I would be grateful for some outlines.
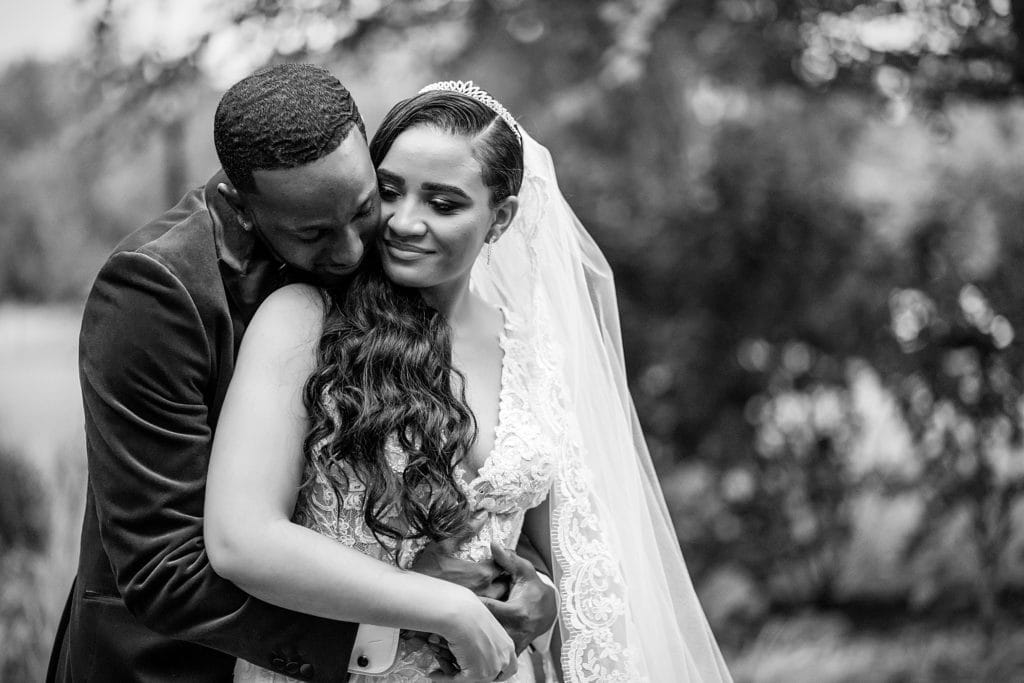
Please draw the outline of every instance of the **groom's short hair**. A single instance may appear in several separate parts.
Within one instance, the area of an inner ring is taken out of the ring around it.
[[[309,64],[282,64],[261,69],[232,86],[221,98],[214,118],[214,142],[221,165],[234,187],[241,191],[256,192],[253,171],[296,167],[313,162],[334,151],[355,126],[365,138],[365,126],[350,92],[328,70]]]

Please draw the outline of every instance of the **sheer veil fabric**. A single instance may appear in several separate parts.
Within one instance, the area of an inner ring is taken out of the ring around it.
[[[535,407],[559,452],[555,481],[550,492],[553,571],[559,597],[559,628],[562,645],[561,663],[565,681],[641,681],[693,683],[732,681],[694,590],[649,455],[627,385],[613,278],[606,260],[562,196],[548,150],[523,132],[525,171],[519,212],[510,230],[493,246],[490,260],[480,257],[473,268],[472,287],[485,299],[526,319],[537,362],[544,367],[543,380],[534,395]]]

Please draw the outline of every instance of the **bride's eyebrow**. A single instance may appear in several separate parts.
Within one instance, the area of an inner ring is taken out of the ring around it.
[[[440,193],[446,193],[469,199],[469,197],[464,190],[456,186],[447,184],[428,182],[421,184],[421,188],[426,191]]]
[[[377,173],[378,181],[386,181],[399,186],[404,186],[404,179],[397,175],[382,168],[378,168]]]

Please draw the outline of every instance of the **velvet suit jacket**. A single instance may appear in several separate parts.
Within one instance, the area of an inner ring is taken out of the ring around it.
[[[357,626],[287,611],[257,600],[213,572],[203,546],[203,501],[211,442],[242,334],[260,301],[284,281],[284,273],[268,259],[248,258],[241,262],[225,248],[224,235],[236,226],[219,218],[229,213],[215,190],[217,178],[186,195],[176,207],[123,240],[101,269],[86,304],[80,339],[80,377],[84,403],[89,477],[78,572],[55,644],[48,679],[60,681],[230,681],[236,656],[308,681],[344,681]]]

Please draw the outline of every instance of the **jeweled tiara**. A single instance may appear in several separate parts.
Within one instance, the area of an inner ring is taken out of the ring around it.
[[[492,97],[488,93],[477,86],[471,81],[441,81],[427,85],[418,92],[444,91],[458,93],[469,97],[488,107],[504,120],[515,134],[521,145],[522,143],[522,136],[516,121],[503,105]]]

